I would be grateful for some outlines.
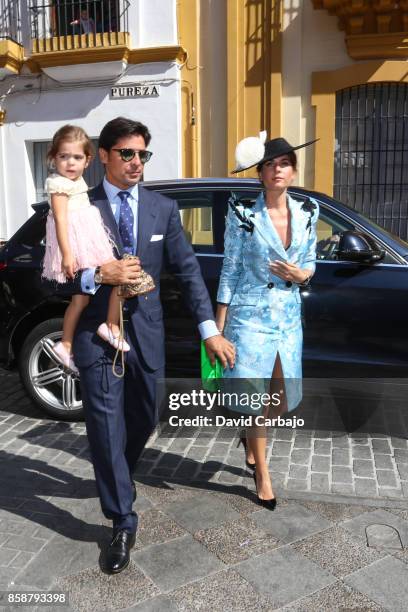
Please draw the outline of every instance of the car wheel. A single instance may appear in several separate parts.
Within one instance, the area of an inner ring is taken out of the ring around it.
[[[55,318],[43,322],[34,328],[27,337],[22,347],[19,358],[19,370],[23,385],[28,393],[39,407],[48,414],[62,420],[81,420],[83,416],[82,404],[79,385],[79,377],[67,370],[55,360],[48,348],[47,341],[58,342],[62,336],[62,318]]]

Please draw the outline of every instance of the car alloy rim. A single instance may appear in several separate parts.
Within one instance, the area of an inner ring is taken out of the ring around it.
[[[61,339],[61,331],[56,331],[45,336],[36,343],[30,355],[28,369],[34,392],[42,401],[51,406],[64,412],[69,411],[77,410],[82,408],[82,402],[80,398],[79,379],[75,374],[71,373],[55,360],[47,345],[47,339],[55,342]]]

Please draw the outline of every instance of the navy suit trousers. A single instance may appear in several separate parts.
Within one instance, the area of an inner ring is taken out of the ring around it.
[[[126,336],[131,348],[126,355],[125,374],[123,378],[116,377],[112,371],[112,362],[114,351],[108,351],[97,361],[88,367],[79,367],[87,431],[95,474],[96,483],[104,516],[112,520],[114,529],[125,529],[131,533],[137,530],[137,515],[132,509],[133,492],[131,482],[136,463],[149,437],[158,421],[158,415],[156,405],[156,386],[159,379],[164,377],[164,369],[150,370],[143,360],[136,342],[130,331]]]

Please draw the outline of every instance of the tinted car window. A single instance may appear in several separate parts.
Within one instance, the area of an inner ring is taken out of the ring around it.
[[[186,237],[193,247],[195,252],[200,253],[223,253],[223,245],[224,218],[227,205],[228,194],[224,191],[212,191],[204,188],[202,189],[175,191],[166,191],[162,194],[177,201],[179,207],[181,220]]]
[[[212,219],[213,193],[205,191],[186,191],[184,192],[166,192],[165,195],[178,202],[181,220],[185,234],[189,242],[198,250],[204,249],[212,252],[214,249],[213,224]]]
[[[320,207],[320,212],[316,227],[317,239],[316,251],[318,260],[335,260],[339,240],[342,232],[348,230],[354,230],[354,225],[337,216],[332,215]]]
[[[361,231],[359,227],[356,228],[355,224],[332,212],[327,210],[320,203],[320,212],[317,224],[317,260],[338,260],[337,253],[337,248],[341,233],[348,230],[352,230],[356,229]],[[395,264],[399,262],[386,251],[385,256],[381,261],[381,263]],[[383,249],[382,245],[377,243],[379,249]]]

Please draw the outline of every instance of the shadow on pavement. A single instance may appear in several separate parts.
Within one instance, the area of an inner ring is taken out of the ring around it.
[[[44,460],[22,454],[17,455],[0,449],[0,508],[25,518],[61,535],[76,540],[102,543],[109,536],[109,530],[106,526],[89,523],[75,514],[85,509],[73,500],[84,500],[93,498],[97,495],[93,479],[83,478],[66,469],[51,465]],[[66,442],[60,440],[62,431],[69,431],[69,424],[55,423],[55,432],[52,425],[40,425],[23,434],[16,433],[16,440],[23,440],[48,449],[55,449],[57,454],[62,449],[66,452],[71,452]],[[52,502],[59,497],[63,508]],[[77,456],[72,448],[73,457]],[[50,496],[54,500],[46,500]]]

